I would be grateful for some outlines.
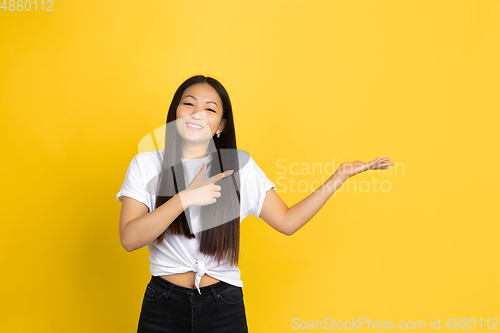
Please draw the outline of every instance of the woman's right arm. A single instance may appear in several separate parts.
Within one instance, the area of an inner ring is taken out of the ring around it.
[[[123,247],[129,252],[136,250],[152,242],[166,230],[170,225],[188,206],[183,204],[178,193],[176,195],[156,209],[148,213],[148,209],[146,205],[130,197],[122,196],[122,205],[119,224],[120,240]]]
[[[121,245],[129,252],[136,250],[150,243],[161,235],[180,214],[186,209],[192,206],[202,206],[211,204],[216,202],[216,198],[221,196],[220,192],[221,187],[214,184],[218,181],[232,174],[235,170],[229,170],[218,174],[207,179],[202,179],[207,170],[205,163],[202,168],[187,188],[174,196],[159,207],[148,213],[148,208],[145,204],[126,196],[122,196],[122,207],[119,226]]]

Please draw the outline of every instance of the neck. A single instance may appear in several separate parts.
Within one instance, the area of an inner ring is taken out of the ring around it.
[[[182,145],[182,149],[181,158],[186,159],[193,159],[202,158],[208,156],[209,153],[208,148],[208,143],[198,143],[184,142]]]

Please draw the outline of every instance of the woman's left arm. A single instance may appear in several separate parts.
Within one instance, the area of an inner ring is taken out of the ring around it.
[[[337,170],[327,181],[301,201],[289,208],[276,192],[272,190],[267,191],[261,212],[260,217],[274,229],[286,235],[291,236],[308,222],[323,206],[335,191],[350,177],[370,169],[386,169],[394,163],[388,162],[389,158],[378,158],[370,162],[366,163],[359,161],[348,163],[342,163]]]

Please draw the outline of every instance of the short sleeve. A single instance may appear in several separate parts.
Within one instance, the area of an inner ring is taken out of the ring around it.
[[[126,196],[134,199],[145,204],[151,211],[148,196],[141,172],[139,163],[137,154],[132,160],[126,172],[125,178],[120,190],[116,195],[117,200],[121,202],[120,196]]]
[[[248,215],[253,215],[257,218],[260,218],[260,215],[267,191],[272,188],[276,189],[275,184],[269,180],[265,173],[262,171],[253,159],[250,156],[248,161],[242,169],[242,172],[245,178],[244,183],[245,188],[244,191],[245,196],[243,198],[245,205],[248,209]]]

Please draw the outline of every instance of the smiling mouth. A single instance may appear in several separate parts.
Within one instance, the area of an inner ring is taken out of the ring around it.
[[[190,123],[186,123],[186,125],[189,129],[196,130],[203,130],[201,129],[205,128],[200,125]]]

